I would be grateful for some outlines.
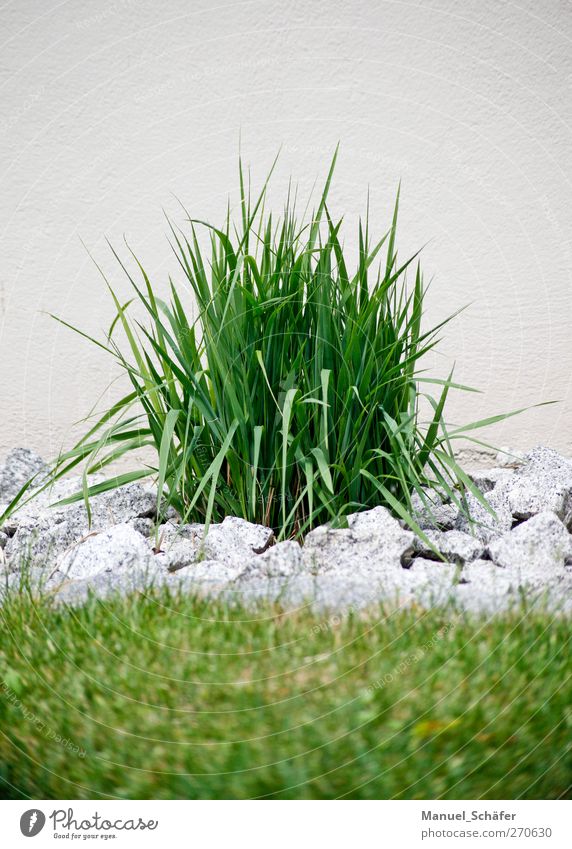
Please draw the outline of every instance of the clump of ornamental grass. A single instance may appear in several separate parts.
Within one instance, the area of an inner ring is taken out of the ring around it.
[[[229,212],[222,228],[189,217],[182,229],[170,224],[171,241],[185,285],[170,284],[170,302],[163,300],[134,254],[136,276],[114,251],[132,285],[134,297],[144,308],[146,320],[135,321],[107,282],[117,313],[106,340],[91,340],[115,359],[131,383],[131,391],[103,414],[73,449],[60,457],[53,469],[51,481],[84,463],[83,498],[144,477],[154,477],[163,496],[160,507],[171,504],[185,521],[212,523],[231,515],[273,527],[282,538],[301,534],[323,522],[342,522],[346,514],[384,504],[417,530],[412,499],[432,490],[463,508],[467,488],[483,499],[454,459],[453,444],[468,431],[496,419],[448,429],[443,416],[449,391],[455,386],[451,380],[432,380],[421,368],[422,359],[436,344],[443,324],[427,329],[422,326],[426,289],[416,254],[400,264],[395,246],[399,194],[390,228],[378,241],[371,241],[368,217],[357,228],[357,264],[351,269],[341,235],[342,220],[333,221],[327,201],[335,163],[335,155],[316,209],[308,220],[298,218],[291,191],[279,219],[265,209],[268,181],[253,202],[240,164],[240,212],[235,222]],[[155,449],[156,463],[90,486],[89,475],[148,445]],[[424,421],[419,402],[427,398],[430,416]]]

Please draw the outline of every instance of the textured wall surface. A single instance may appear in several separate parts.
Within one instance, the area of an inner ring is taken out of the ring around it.
[[[371,215],[381,232],[387,225],[398,180],[402,179],[401,255],[422,246],[425,274],[432,278],[430,319],[470,305],[448,330],[440,354],[429,364],[445,372],[455,361],[457,380],[480,387],[484,394],[456,395],[449,415],[454,420],[474,419],[548,400],[559,399],[559,405],[530,411],[489,430],[491,441],[525,447],[541,440],[572,453],[572,183],[572,4],[567,0],[432,0],[421,3],[377,0],[292,1],[138,0],[22,0],[4,4],[0,13],[0,172],[0,336],[1,382],[0,453],[19,443],[51,455],[73,438],[72,423],[83,417],[116,374],[111,360],[47,316],[50,311],[96,335],[106,329],[114,312],[103,282],[81,243],[82,239],[123,293],[129,291],[105,245],[105,236],[121,248],[124,234],[158,282],[178,271],[167,241],[163,208],[177,220],[183,219],[175,195],[195,214],[215,220],[224,213],[228,192],[235,189],[239,137],[255,181],[261,181],[279,146],[283,147],[272,194],[278,205],[292,173],[304,196],[324,170],[337,140],[342,146],[331,206],[351,227],[371,190]]]

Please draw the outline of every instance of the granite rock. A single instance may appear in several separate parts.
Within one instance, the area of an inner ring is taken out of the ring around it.
[[[264,578],[284,578],[293,576],[301,571],[303,560],[303,549],[296,541],[288,540],[274,544],[264,553],[257,555],[248,562],[242,575],[243,579]]]
[[[567,558],[572,554],[572,537],[556,514],[546,510],[536,515],[489,544],[488,552],[492,561],[499,566],[511,570],[518,570],[521,575],[530,575],[560,573],[564,571]]]
[[[464,563],[480,557],[484,552],[484,544],[476,537],[459,530],[443,531],[437,531],[427,530],[425,533],[428,540],[447,561],[454,563]],[[418,538],[415,541],[415,553],[425,558],[436,559],[435,553],[422,539]]]
[[[456,521],[459,514],[459,508],[454,504],[441,500],[436,493],[426,492],[424,500],[416,491],[411,498],[413,515],[417,523],[422,530],[428,529],[447,530],[452,530],[455,526]]]
[[[207,560],[215,560],[230,565],[244,567],[246,561],[251,559],[254,554],[261,553],[272,545],[274,541],[274,535],[272,529],[261,525],[254,524],[240,518],[228,516],[224,519],[222,523],[210,525],[208,533],[201,544],[201,558]]]
[[[473,482],[482,493],[487,493],[493,490],[498,484],[507,482],[511,479],[514,470],[509,467],[503,467],[499,468],[494,468],[474,470],[469,473],[469,476]]]
[[[483,543],[486,544],[511,529],[513,523],[513,519],[507,495],[500,484],[491,491],[482,496],[489,506],[490,510],[482,504],[473,493],[467,492],[466,497],[467,507],[470,519],[463,513],[459,513],[455,525],[455,529],[474,536]]]
[[[57,560],[59,571],[69,578],[90,578],[102,572],[119,572],[136,568],[145,572],[151,571],[153,567],[153,556],[144,537],[127,524],[119,524],[103,532],[90,534],[81,542],[76,544]]]
[[[18,493],[27,481],[35,476],[37,485],[41,484],[43,478],[49,471],[46,463],[39,455],[29,449],[23,448],[16,448],[9,453],[0,468],[0,502],[8,504]]]
[[[91,524],[83,501],[65,505],[49,506],[43,501],[27,505],[22,514],[17,514],[13,536],[9,539],[5,550],[12,567],[17,570],[26,559],[36,565],[56,559],[72,546],[94,531],[100,531],[115,525],[125,523],[132,519],[149,517],[154,514],[156,506],[156,492],[135,482],[113,490],[90,497]],[[67,487],[74,486],[73,492],[77,491],[77,482],[68,482]],[[61,489],[54,494],[59,498],[63,497]]]
[[[509,479],[499,484],[496,490],[501,490],[507,499],[512,516],[518,520],[525,520],[543,511],[553,511],[567,527],[572,527],[572,462],[552,449],[542,446],[538,446],[526,455],[523,462]]]
[[[321,526],[308,533],[304,541],[303,554],[303,563],[310,573],[316,573],[333,571],[370,573],[382,574],[388,571],[400,569],[413,550],[414,536],[410,531],[405,530],[386,508],[380,506],[367,511],[347,516],[348,528],[332,528],[328,525]]]

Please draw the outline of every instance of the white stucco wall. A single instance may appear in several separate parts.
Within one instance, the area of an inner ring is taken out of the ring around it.
[[[124,232],[156,280],[178,270],[166,240],[162,206],[180,220],[175,194],[196,215],[215,218],[223,213],[228,191],[235,188],[239,131],[245,159],[252,163],[254,178],[262,178],[280,144],[284,147],[274,183],[277,201],[292,173],[304,194],[324,171],[337,139],[342,145],[331,207],[352,221],[364,205],[369,184],[373,221],[384,231],[399,178],[403,181],[400,244],[403,255],[429,241],[422,255],[427,276],[434,276],[429,314],[435,319],[470,302],[470,306],[448,331],[437,366],[445,371],[455,359],[458,381],[479,386],[483,394],[456,397],[450,412],[451,419],[473,419],[555,398],[560,405],[529,412],[493,428],[488,435],[497,443],[526,447],[541,440],[572,453],[572,130],[572,3],[568,0],[434,0],[420,3],[385,0],[189,2],[182,0],[20,0],[4,4],[0,13],[0,212],[0,329],[1,381],[0,454],[13,445],[29,445],[49,456],[72,439],[71,424],[85,414],[116,372],[105,356],[43,314],[49,310],[95,334],[107,327],[113,310],[103,284],[80,243],[81,236],[121,289],[128,292],[104,244],[105,235],[119,245]]]

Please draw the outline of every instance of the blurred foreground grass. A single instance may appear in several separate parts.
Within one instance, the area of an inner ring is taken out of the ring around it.
[[[23,593],[12,596],[0,609],[0,795],[5,798],[334,798],[559,798],[572,796],[572,696],[569,619],[524,610],[491,618],[469,618],[452,609],[437,611],[382,609],[339,617],[302,610],[286,613],[276,606],[261,606],[254,612],[182,595],[160,594],[89,602],[79,610],[56,609]]]

